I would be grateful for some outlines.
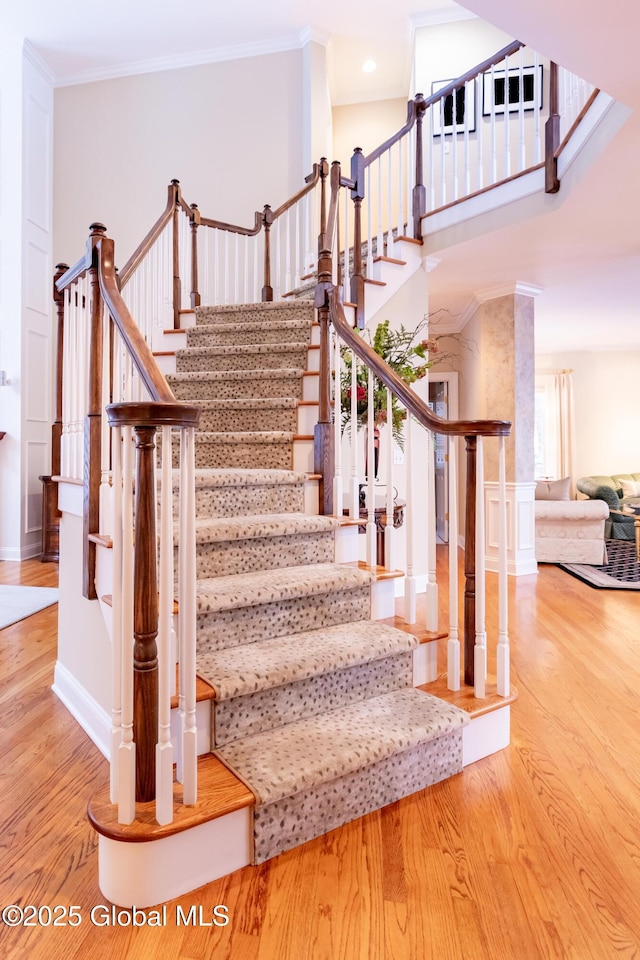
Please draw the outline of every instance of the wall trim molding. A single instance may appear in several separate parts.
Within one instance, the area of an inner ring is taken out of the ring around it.
[[[111,719],[109,715],[78,681],[74,675],[58,660],[55,665],[54,680],[51,689],[61,701],[105,757],[108,761],[110,754],[111,732]]]

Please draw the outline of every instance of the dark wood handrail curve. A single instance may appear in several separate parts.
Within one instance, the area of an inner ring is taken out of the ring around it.
[[[343,341],[375,375],[404,405],[414,418],[426,428],[438,434],[450,436],[485,436],[489,437],[508,436],[511,428],[511,421],[499,420],[447,420],[434,414],[427,405],[348,323],[345,316],[338,287],[334,287],[329,292],[329,312],[332,324]]]
[[[153,401],[176,402],[176,399],[156,361],[150,348],[137,326],[118,289],[114,260],[114,241],[104,235],[97,243],[98,267],[100,290],[106,304],[140,376]]]

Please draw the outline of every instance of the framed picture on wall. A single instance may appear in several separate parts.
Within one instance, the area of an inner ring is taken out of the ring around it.
[[[432,122],[432,133],[434,137],[443,135],[452,135],[455,129],[456,134],[461,134],[465,132],[474,132],[476,128],[476,81],[472,80],[449,94],[441,100],[434,103],[431,108]],[[453,82],[452,80],[440,80],[432,82],[430,88],[433,95]]]
[[[496,70],[483,74],[483,115],[488,116],[492,114],[504,114],[506,108],[510,112],[520,111],[521,103],[524,110],[533,110],[536,105],[541,109],[543,104],[543,67],[540,63],[538,67],[538,75],[536,84],[536,70],[534,66],[510,68],[506,74],[504,70]]]

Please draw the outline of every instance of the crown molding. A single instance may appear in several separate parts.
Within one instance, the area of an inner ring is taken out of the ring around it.
[[[51,86],[55,84],[55,73],[27,39],[23,45],[23,56],[40,74]]]
[[[429,11],[419,12],[411,14],[409,19],[414,29],[421,27],[426,27],[473,19],[478,19],[477,14],[458,6],[447,7]]]
[[[514,281],[481,290],[474,292],[473,298],[477,304],[483,303],[487,301],[510,295],[520,295],[532,297],[536,297],[543,291],[542,287],[532,284],[520,281]]]
[[[249,44],[242,44],[153,59],[125,63],[97,69],[88,69],[74,74],[56,78],[55,87],[62,87],[157,72],[232,60],[248,58],[299,50],[303,47],[302,34]]]
[[[310,42],[314,42],[326,47],[328,46],[331,38],[331,35],[310,26],[306,26],[299,34],[299,44],[301,48],[305,46]]]

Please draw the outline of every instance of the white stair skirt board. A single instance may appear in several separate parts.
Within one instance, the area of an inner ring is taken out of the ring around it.
[[[97,702],[77,680],[63,664],[57,661],[54,672],[54,682],[51,689],[66,707],[104,756],[109,760],[111,739],[111,716]]]
[[[437,678],[437,641],[432,641],[421,644],[413,650],[413,685],[418,686],[435,681]]]
[[[463,766],[467,766],[507,747],[510,741],[510,703],[504,706],[471,719],[470,724],[463,728]]]
[[[506,483],[507,512],[507,573],[512,576],[537,574],[537,565],[535,557],[535,483]],[[498,572],[499,516],[498,484],[494,482],[485,482],[485,547],[486,569],[491,572]]]
[[[99,872],[98,881],[101,892],[110,901],[120,907],[151,907],[181,896],[188,892],[222,877],[252,862],[252,808],[243,808],[198,826],[158,840],[132,843],[113,840],[101,835],[99,839]]]
[[[196,708],[197,742],[196,748],[197,756],[201,756],[211,751],[211,699],[197,701]],[[179,763],[181,751],[181,719],[178,707],[171,710],[171,738],[174,754],[174,762]]]

